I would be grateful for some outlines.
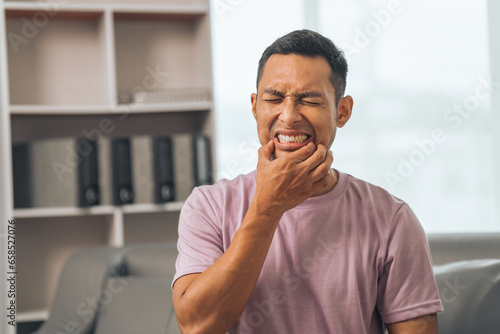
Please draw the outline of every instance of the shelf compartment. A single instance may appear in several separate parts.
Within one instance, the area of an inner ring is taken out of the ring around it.
[[[17,267],[18,287],[17,304],[19,313],[29,312],[48,309],[52,301],[56,288],[59,276],[63,265],[70,255],[77,251],[90,247],[107,246],[110,234],[112,220],[111,216],[84,216],[80,217],[30,218],[16,219],[17,251]]]
[[[124,244],[127,245],[138,243],[152,243],[177,242],[178,234],[177,230],[178,226],[179,212],[155,212],[139,213],[138,212],[125,214],[123,218],[124,226]]]
[[[123,100],[119,97],[133,95],[137,92],[143,92],[168,91],[174,89],[197,89],[205,87],[212,87],[211,76],[211,62],[208,15],[195,15],[194,20],[168,20],[159,15],[143,17],[140,13],[130,14],[123,12],[115,12],[114,15],[116,68],[118,100]]]
[[[112,136],[153,135],[170,135],[184,133],[190,133],[194,134],[203,131],[205,122],[209,116],[208,110],[202,110],[189,112],[149,113],[144,112],[138,113],[130,112],[126,109],[110,114],[78,115],[11,115],[11,130],[13,143],[43,139],[73,137],[84,137],[84,132]]]
[[[12,105],[21,104],[46,105],[109,105],[111,99],[108,88],[106,49],[106,36],[104,18],[104,13],[96,9],[88,10],[62,11],[53,17],[36,17],[42,11],[31,9],[16,9],[6,9],[8,42],[7,40],[9,71],[10,100]]]

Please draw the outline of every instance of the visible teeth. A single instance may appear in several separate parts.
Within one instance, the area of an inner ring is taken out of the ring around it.
[[[279,142],[282,143],[300,143],[304,142],[307,138],[307,135],[291,136],[290,136],[279,134],[278,137]]]

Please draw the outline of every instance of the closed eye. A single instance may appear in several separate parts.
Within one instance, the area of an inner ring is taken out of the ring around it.
[[[274,99],[266,99],[264,100],[265,102],[278,103],[282,101],[282,99],[281,98],[278,98]]]
[[[312,106],[320,105],[320,103],[311,101],[302,100],[302,103],[304,103],[308,105],[314,105]]]

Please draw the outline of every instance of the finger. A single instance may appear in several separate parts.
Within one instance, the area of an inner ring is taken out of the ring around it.
[[[274,150],[274,141],[272,140],[271,139],[268,143],[260,147],[258,152],[259,154],[259,160],[272,161],[272,154]]]
[[[298,162],[301,162],[307,160],[315,152],[316,148],[313,142],[309,142],[307,145],[295,151],[291,152],[286,156],[289,158],[294,159]]]
[[[312,179],[313,183],[319,181],[323,178],[329,176],[327,175],[331,172],[331,168],[333,161],[333,155],[332,151],[328,150],[327,151],[326,156],[324,161],[314,168],[309,174]]]
[[[319,144],[317,148],[313,154],[310,157],[303,161],[303,165],[308,169],[308,173],[309,173],[315,168],[325,161],[327,154],[328,151],[324,145],[320,144]]]

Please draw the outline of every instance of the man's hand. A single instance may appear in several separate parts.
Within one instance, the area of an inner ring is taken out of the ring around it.
[[[315,146],[312,142],[305,146],[295,151],[276,159],[272,160],[272,154],[274,150],[274,143],[272,140],[259,149],[259,159],[257,167],[257,180],[256,191],[254,200],[261,212],[267,212],[271,214],[277,213],[282,214],[288,210],[298,205],[310,197],[319,195],[328,191],[334,183],[334,175],[331,169],[333,161],[333,156],[332,152],[322,145]]]

